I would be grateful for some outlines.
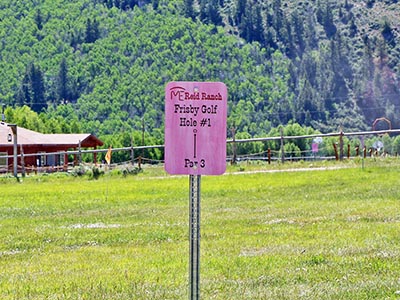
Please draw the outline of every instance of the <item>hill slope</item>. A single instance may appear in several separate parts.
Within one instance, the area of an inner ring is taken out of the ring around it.
[[[164,93],[166,83],[173,80],[222,81],[227,84],[229,92],[229,126],[235,125],[239,131],[255,135],[266,134],[275,125],[297,122],[323,131],[336,130],[341,125],[347,130],[368,128],[376,118],[385,116],[392,120],[393,126],[400,127],[400,122],[396,117],[400,111],[399,59],[400,55],[399,32],[400,9],[397,1],[342,1],[334,2],[325,0],[307,1],[239,1],[122,1],[76,0],[67,2],[55,0],[9,2],[0,0],[1,71],[0,100],[6,106],[27,105],[37,112],[44,111],[43,120],[73,120],[81,125],[81,129],[101,135],[141,129],[144,121],[147,131],[162,138]]]

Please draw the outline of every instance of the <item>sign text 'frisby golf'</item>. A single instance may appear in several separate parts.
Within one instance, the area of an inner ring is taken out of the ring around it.
[[[165,135],[165,168],[168,173],[173,174],[206,175],[219,175],[225,172],[226,164],[226,126],[227,104],[227,90],[225,85],[220,82],[171,82],[166,86],[165,97],[165,112],[166,116]]]

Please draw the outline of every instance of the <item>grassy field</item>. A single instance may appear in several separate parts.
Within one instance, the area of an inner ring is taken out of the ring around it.
[[[400,162],[396,160],[377,161],[367,160],[363,169],[360,161],[338,165],[321,163],[313,165],[307,163],[268,166],[260,163],[230,167],[224,176],[206,176],[202,177],[201,212],[201,299],[400,299]],[[139,175],[126,177],[105,175],[96,180],[58,175],[32,176],[17,184],[15,179],[0,179],[0,299],[188,299],[188,176],[167,176],[160,167],[148,167]]]

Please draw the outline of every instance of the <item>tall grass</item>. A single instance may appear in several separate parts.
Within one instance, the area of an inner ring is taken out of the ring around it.
[[[398,187],[400,168],[396,160],[384,164],[370,160],[363,170],[360,164],[347,164],[344,169],[263,173],[248,173],[242,171],[282,169],[288,167],[258,164],[230,167],[227,174],[223,176],[202,178],[201,211],[201,299],[398,299],[400,295],[400,191]],[[188,180],[187,176],[167,176],[161,169],[146,169],[140,175],[123,178],[105,175],[98,180],[65,177],[39,176],[27,178],[21,183],[4,179],[0,185],[0,299],[188,299]],[[305,164],[300,167],[311,168]]]

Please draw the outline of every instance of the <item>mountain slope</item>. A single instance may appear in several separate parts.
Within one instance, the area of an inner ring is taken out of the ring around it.
[[[174,80],[203,81],[222,81],[227,84],[229,93],[229,126],[235,126],[241,132],[257,135],[268,133],[273,126],[294,122],[313,127],[322,131],[337,130],[340,125],[348,130],[369,128],[376,118],[385,116],[392,120],[393,126],[399,127],[400,100],[399,67],[400,50],[399,25],[400,9],[397,1],[342,1],[334,2],[326,0],[302,1],[273,0],[269,1],[238,0],[212,1],[123,1],[77,0],[67,2],[54,0],[8,2],[0,0],[1,71],[0,101],[4,105],[28,105],[34,110],[46,114],[42,119],[56,120],[61,118],[80,122],[82,130],[102,135],[141,129],[144,121],[147,131],[162,137],[164,97],[164,88],[167,82]]]

